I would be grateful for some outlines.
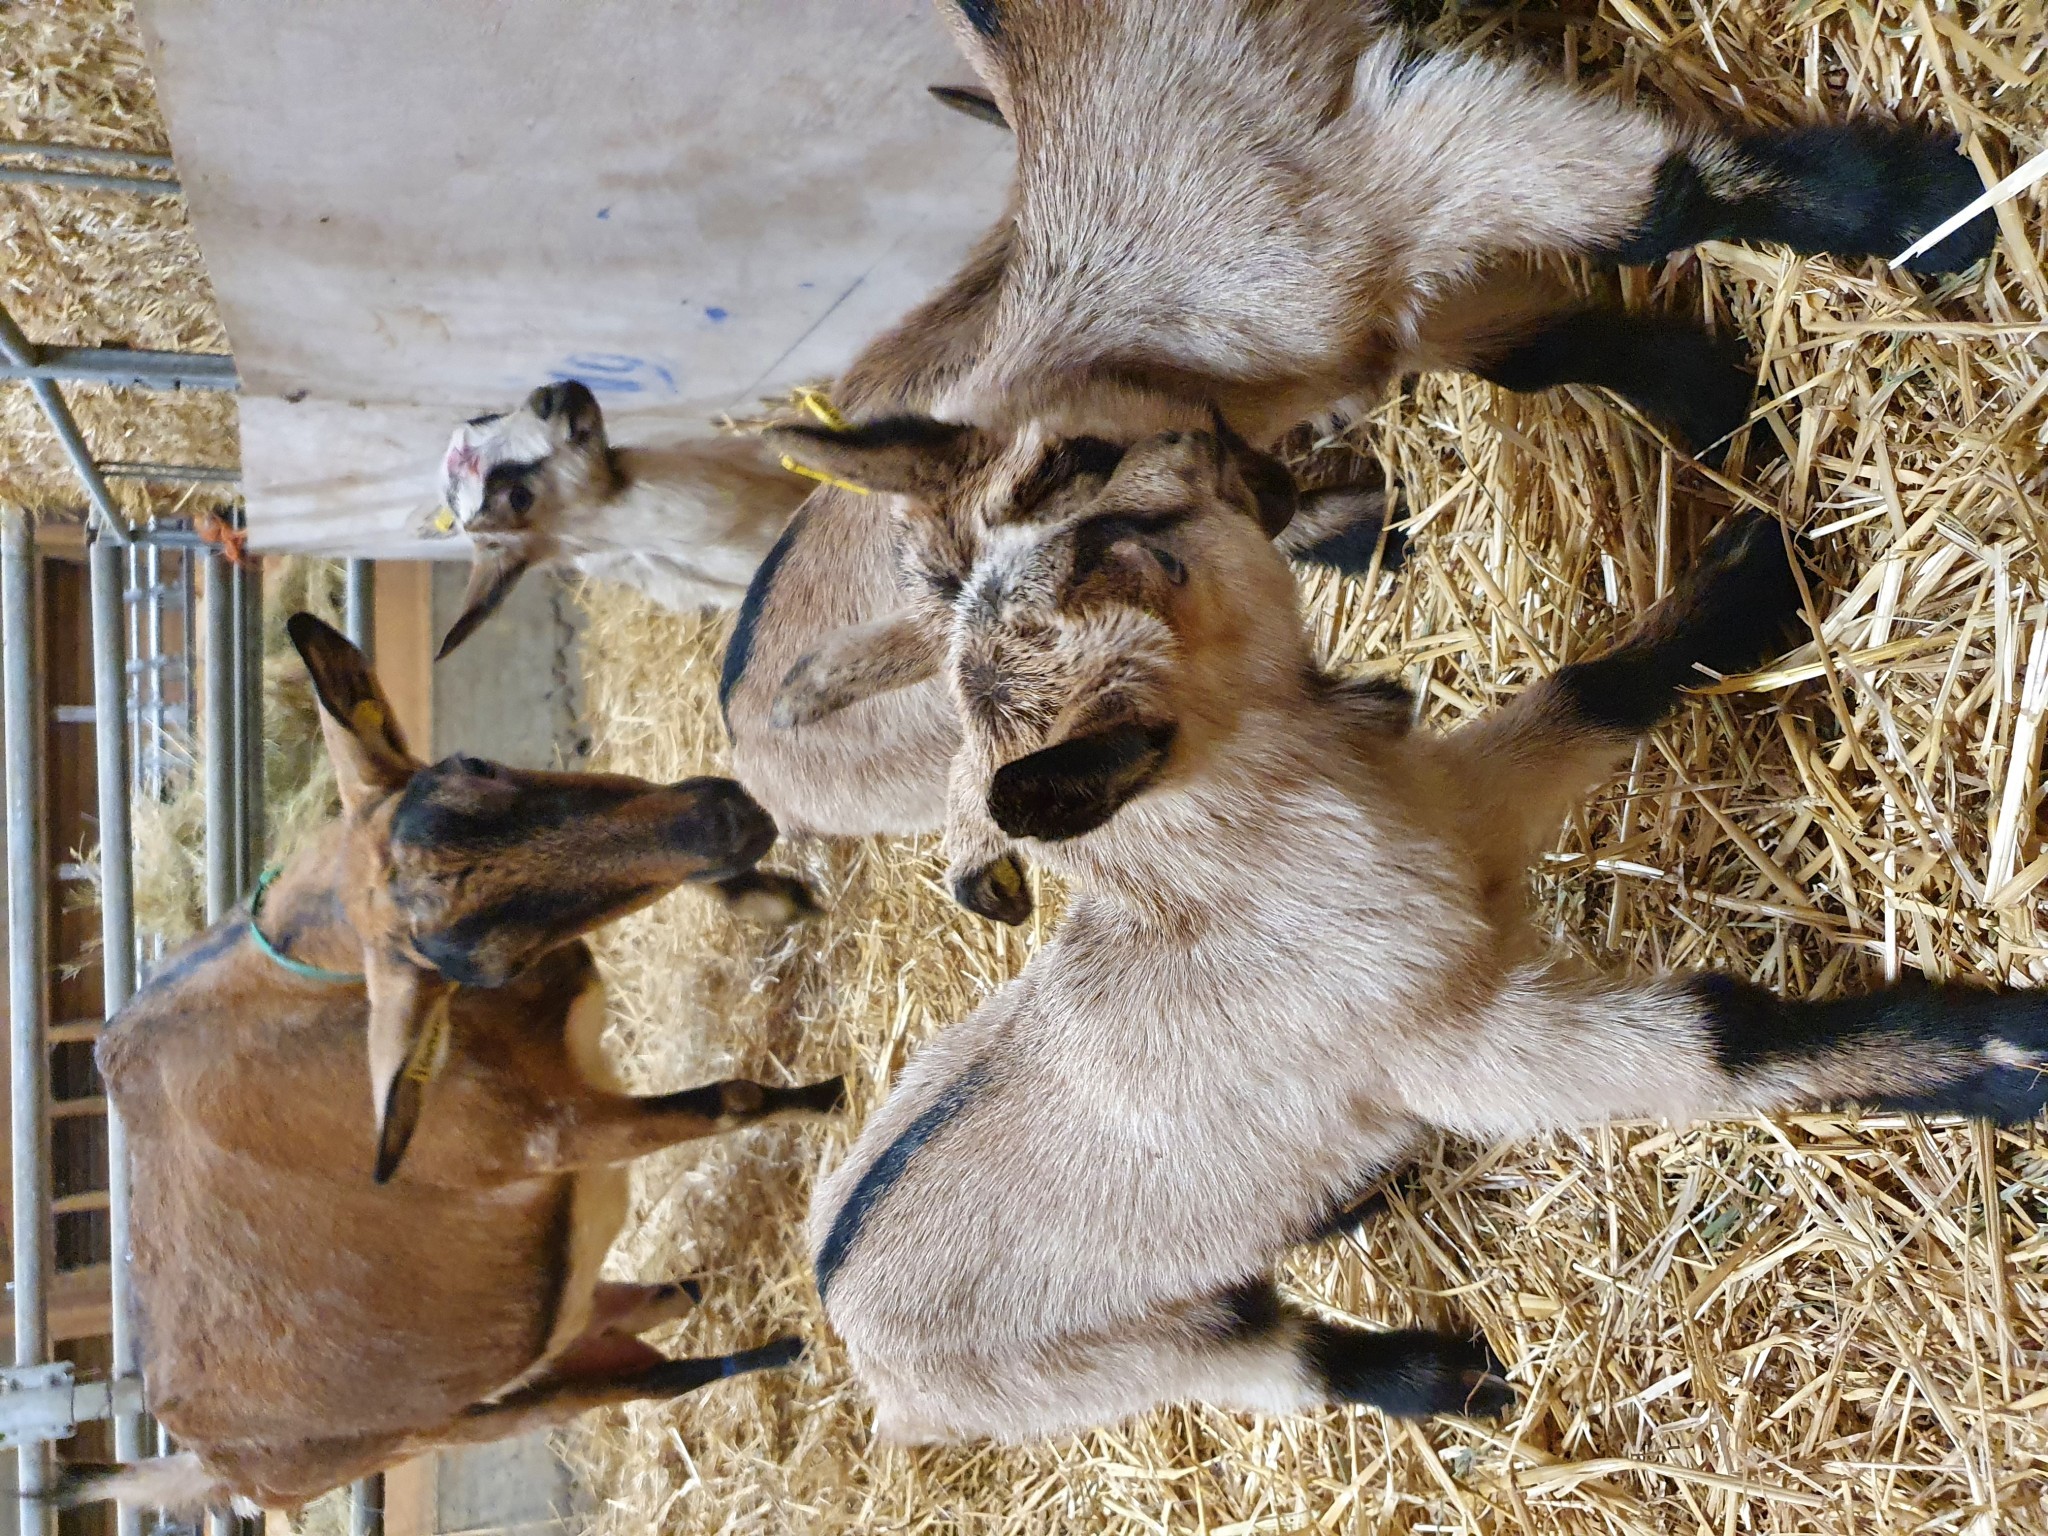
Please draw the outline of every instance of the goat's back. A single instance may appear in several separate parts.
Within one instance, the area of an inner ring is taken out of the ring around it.
[[[495,1105],[516,1137],[522,1108],[512,1088],[524,1035],[559,1037],[572,981],[589,969],[578,945],[545,963],[521,994],[533,1012],[500,1038],[472,1006],[455,1010],[456,1052],[433,1091],[454,1101],[424,1129],[414,1155],[389,1185],[373,1183],[373,1111],[365,1086],[365,1004],[360,989],[292,983],[249,942],[247,918],[235,916],[200,938],[120,1012],[100,1046],[102,1073],[128,1129],[134,1164],[133,1271],[152,1408],[176,1435],[201,1450],[224,1440],[265,1444],[436,1427],[516,1378],[541,1356],[560,1305],[569,1247],[572,1179],[494,1174],[463,1141]]]

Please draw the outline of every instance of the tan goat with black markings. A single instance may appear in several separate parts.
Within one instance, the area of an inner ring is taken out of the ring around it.
[[[1018,137],[1013,204],[948,285],[863,352],[834,393],[858,433],[886,433],[907,412],[981,424],[1004,435],[1036,423],[1048,454],[1075,437],[1124,445],[1160,429],[1204,427],[1213,404],[1255,444],[1352,401],[1370,404],[1402,373],[1462,368],[1517,391],[1577,382],[1612,390],[1702,454],[1742,425],[1754,379],[1735,347],[1682,320],[1586,306],[1530,272],[1532,259],[1572,256],[1639,264],[1713,237],[1784,242],[1801,251],[1889,255],[1977,194],[1978,176],[1942,133],[1870,121],[1779,130],[1676,122],[1487,54],[1427,50],[1379,5],[1293,0],[935,0]],[[787,829],[836,834],[923,832],[939,822],[946,765],[959,738],[918,613],[927,596],[901,569],[918,557],[898,529],[935,508],[971,522],[984,487],[935,477],[913,497],[815,491],[755,575],[727,652],[720,689],[739,777]],[[1382,509],[1351,499],[1352,527],[1289,532],[1288,547],[1355,571],[1371,562]],[[820,687],[842,658],[817,656],[824,636],[872,623],[898,642],[860,675]],[[1996,226],[1986,214],[1919,259],[1920,272],[1956,271],[1989,251]],[[796,428],[777,445],[821,470],[838,463],[828,431]],[[970,480],[990,461],[967,455]]]
[[[840,1102],[840,1079],[790,1089],[735,1080],[644,1098],[624,1094],[600,1052],[605,991],[582,935],[676,888],[749,869],[775,840],[773,822],[732,780],[701,778],[663,786],[621,776],[524,772],[458,756],[430,766],[413,759],[359,653],[327,625],[299,614],[290,631],[313,677],[345,812],[243,908],[176,954],[116,1017],[99,1045],[99,1064],[127,1128],[134,1161],[133,1271],[150,1408],[186,1451],[124,1468],[71,1469],[61,1498],[291,1506],[412,1455],[557,1425],[588,1407],[679,1395],[723,1376],[790,1363],[802,1350],[795,1338],[711,1359],[669,1359],[636,1337],[687,1308],[692,1286],[604,1284],[598,1271],[626,1215],[626,1162],[684,1141]]]
[[[1038,1439],[1188,1398],[1269,1413],[1349,1401],[1408,1415],[1506,1408],[1505,1374],[1477,1340],[1428,1330],[1373,1331],[1280,1299],[1275,1262],[1434,1130],[1493,1140],[1622,1116],[1690,1117],[1786,1110],[1835,1101],[2026,1120],[2048,1104],[2048,997],[1919,984],[1824,1002],[1785,999],[1729,976],[1595,974],[1549,948],[1527,919],[1527,866],[1577,800],[1608,776],[1705,668],[1736,673],[1769,657],[1799,613],[1782,527],[1767,517],[1734,521],[1622,641],[1448,735],[1411,728],[1399,687],[1339,682],[1318,670],[1271,537],[1288,513],[1273,468],[1223,431],[1160,436],[1132,448],[1092,497],[1046,500],[992,526],[957,579],[947,672],[967,738],[954,781],[954,857],[969,858],[990,828],[1071,881],[1067,919],[1016,980],[922,1048],[813,1201],[811,1235],[820,1291],[887,1438],[917,1441]]]

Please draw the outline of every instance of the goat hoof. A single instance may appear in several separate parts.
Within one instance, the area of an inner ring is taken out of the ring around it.
[[[716,883],[734,917],[768,926],[788,926],[821,913],[823,909],[809,885],[799,878],[770,871],[754,870]]]

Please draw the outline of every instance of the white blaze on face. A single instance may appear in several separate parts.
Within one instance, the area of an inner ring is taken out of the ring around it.
[[[485,481],[492,467],[504,463],[532,463],[546,458],[555,446],[547,426],[529,410],[523,408],[504,415],[465,423],[453,432],[441,469],[441,503],[454,517],[454,525],[443,532],[468,531],[483,505]]]

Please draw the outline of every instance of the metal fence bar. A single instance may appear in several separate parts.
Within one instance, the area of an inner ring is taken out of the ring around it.
[[[260,562],[254,559],[236,570],[239,597],[238,694],[239,795],[241,838],[241,889],[249,891],[262,867],[266,842],[265,805],[265,739],[263,719],[263,571]]]
[[[205,785],[206,919],[209,925],[219,920],[238,900],[236,845],[235,678],[235,605],[230,563],[222,552],[213,549],[205,558],[206,635],[202,666],[204,685],[202,716]]]
[[[147,195],[177,195],[182,185],[175,179],[169,179],[0,165],[0,182],[42,184],[89,190],[106,190]]]
[[[103,998],[105,1015],[110,1021],[134,992],[136,963],[130,804],[131,765],[128,757],[124,579],[125,552],[111,540],[96,537],[89,550],[99,815]],[[116,1379],[140,1378],[140,1353],[134,1329],[130,1269],[130,1168],[124,1126],[110,1096],[106,1106],[109,1195],[112,1367]],[[140,1409],[118,1413],[114,1419],[115,1457],[125,1463],[142,1455],[142,1421]],[[141,1536],[142,1508],[124,1503],[117,1508],[117,1536]]]
[[[125,542],[129,539],[126,521],[98,470],[57,384],[35,372],[41,361],[38,349],[28,342],[10,315],[0,308],[0,353],[12,367],[24,370],[51,429],[84,488],[96,514],[115,537]]]
[[[345,562],[344,591],[344,632],[362,653],[367,661],[374,662],[375,593],[374,588],[374,562],[366,559],[351,559]]]
[[[98,465],[104,478],[131,479],[160,483],[194,483],[236,485],[240,483],[241,473],[238,469],[212,466],[177,465],[135,461],[103,461]]]
[[[17,1365],[41,1364],[47,1355],[47,1283],[51,1254],[51,1195],[47,1033],[48,991],[47,871],[43,821],[42,758],[46,737],[36,663],[36,556],[33,525],[20,509],[8,509],[0,514],[0,699],[4,699],[6,809],[8,841],[8,902],[15,1355]],[[47,1443],[29,1440],[19,1447],[17,1527],[22,1536],[52,1536],[56,1511],[39,1496],[46,1490],[50,1463]]]
[[[232,391],[239,389],[239,379],[232,355],[110,347],[31,347],[21,357],[9,356],[0,370],[0,378],[92,383],[168,390],[181,389]]]
[[[0,141],[0,155],[32,155],[84,163],[128,164],[167,170],[174,169],[174,160],[170,153],[28,141]]]

